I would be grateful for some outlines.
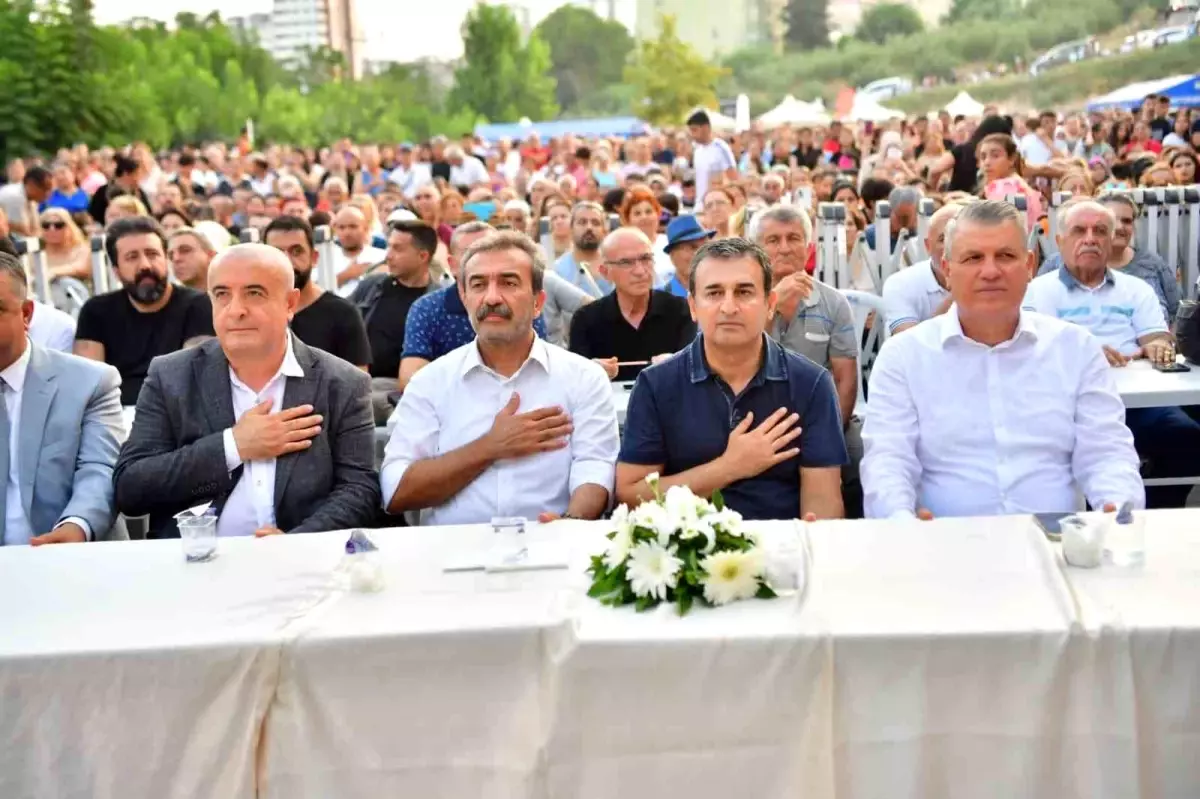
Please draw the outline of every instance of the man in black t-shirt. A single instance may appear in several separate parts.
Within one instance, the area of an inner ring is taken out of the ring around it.
[[[116,267],[124,289],[88,299],[78,317],[74,353],[78,355],[107,363],[117,368],[122,378],[121,392],[123,406],[136,405],[138,395],[152,359],[201,341],[213,335],[211,304],[206,294],[169,283],[165,237],[158,223],[147,217],[132,217],[114,222],[107,230],[106,248],[110,260]]]
[[[363,314],[371,350],[372,396],[377,425],[385,423],[393,410],[388,395],[399,390],[400,361],[404,349],[405,327],[410,308],[417,299],[438,288],[430,273],[430,263],[437,249],[438,239],[436,231],[426,223],[414,220],[393,222],[389,226],[385,273],[374,272],[360,282],[351,299]]]
[[[97,224],[104,225],[108,206],[112,198],[126,194],[136,196],[148,210],[152,205],[140,187],[139,180],[141,166],[135,159],[118,154],[115,158],[115,171],[113,179],[110,183],[97,189],[89,202],[88,213]]]
[[[293,332],[304,344],[324,350],[366,371],[371,361],[371,354],[364,323],[358,310],[347,300],[325,290],[311,279],[318,257],[314,247],[313,230],[305,220],[291,216],[279,216],[268,225],[264,233],[264,243],[284,252],[291,261],[295,275],[295,286],[300,292],[299,304],[290,325]]]

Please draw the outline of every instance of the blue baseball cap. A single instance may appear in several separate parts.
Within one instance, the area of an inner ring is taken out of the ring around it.
[[[666,233],[667,241],[664,251],[669,253],[672,249],[680,243],[705,239],[711,239],[717,231],[705,229],[694,215],[683,215],[675,218],[669,222]]]

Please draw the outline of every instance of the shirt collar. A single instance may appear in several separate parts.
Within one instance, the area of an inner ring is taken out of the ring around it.
[[[0,377],[6,387],[15,393],[20,393],[23,389],[27,371],[31,356],[32,345],[27,337],[25,348],[21,356],[0,373]]]
[[[787,379],[786,357],[783,348],[771,338],[764,333],[763,338],[765,345],[765,361],[750,384],[761,383],[763,379],[773,381],[783,381]],[[702,383],[711,376],[704,354],[703,334],[699,332],[687,351],[687,363],[691,382],[695,384]]]
[[[455,283],[442,289],[444,307],[446,314],[463,316],[467,315],[467,310],[460,297],[457,284]]]
[[[957,305],[953,304],[946,313],[936,318],[940,326],[940,344],[944,347],[952,339],[958,339],[975,343],[973,339],[969,339],[962,330]],[[1019,316],[1018,326],[1015,334],[1009,341],[996,346],[1003,346],[1027,336],[1033,340],[1037,341],[1038,335],[1033,312],[1022,310]]]
[[[288,333],[284,358],[278,370],[265,385],[263,391],[273,385],[280,377],[299,378],[303,377],[305,373],[295,356],[292,336]],[[229,368],[231,381],[246,390],[256,394],[260,394],[263,392],[255,392],[240,380],[230,364]]]
[[[925,291],[929,294],[944,294],[948,293],[946,289],[942,287],[937,278],[931,258],[913,265],[908,268],[916,268],[921,270],[922,282]]]
[[[537,362],[548,375],[550,371],[550,356],[546,343],[535,334],[534,341],[527,359],[514,374],[514,378],[521,373],[530,361]],[[464,377],[477,368],[495,374],[482,360],[479,351],[477,338],[472,341],[467,351],[460,372],[460,377]]]
[[[1058,277],[1068,290],[1095,290],[1085,286],[1070,273],[1064,262],[1058,269]],[[1114,285],[1115,280],[1111,269],[1106,268],[1102,285]]]

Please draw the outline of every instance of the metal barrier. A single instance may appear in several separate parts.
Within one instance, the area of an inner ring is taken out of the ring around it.
[[[544,216],[539,219],[538,232],[538,237],[537,241],[543,250],[544,255],[548,264],[553,264],[557,259],[554,248],[553,240],[550,234],[550,218]]]
[[[241,243],[260,243],[260,234],[258,228],[248,227],[241,230],[239,238]]]
[[[846,250],[846,225],[847,211],[842,203],[822,203],[818,205],[816,236],[816,263],[814,274],[817,280],[835,288],[850,288],[852,276]]]
[[[1200,267],[1197,262],[1200,258],[1200,187],[1192,186],[1182,188],[1182,200],[1186,217],[1186,224],[1182,226],[1181,246],[1184,248],[1179,270],[1182,278],[1182,293],[1185,299],[1197,299],[1197,281],[1200,277]]]
[[[926,241],[931,223],[932,217],[936,211],[935,202],[930,198],[922,198],[918,205],[918,222],[917,237],[914,242],[913,257],[914,262],[930,258],[926,246]]]
[[[318,285],[326,291],[336,292],[337,286],[336,275],[334,271],[334,249],[336,245],[330,226],[322,225],[314,228],[314,242],[317,250],[318,258],[316,270],[316,277]]]
[[[90,237],[92,285],[92,295],[97,296],[107,293],[111,290],[111,272],[107,260],[104,234],[97,234]]]
[[[45,256],[40,239],[33,238],[17,238],[15,245],[25,268],[27,279],[38,301],[51,306],[52,302],[50,287],[50,282],[45,263]]]

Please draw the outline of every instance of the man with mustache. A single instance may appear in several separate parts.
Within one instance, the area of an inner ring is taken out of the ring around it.
[[[381,472],[381,490],[389,514],[421,511],[423,524],[486,523],[498,516],[550,521],[559,518],[597,519],[608,507],[619,440],[612,390],[601,366],[546,342],[535,334],[532,323],[544,304],[543,282],[545,263],[540,248],[524,235],[507,232],[482,237],[464,252],[458,269],[463,302],[477,338],[421,369],[409,382],[399,404]]]
[[[115,221],[106,232],[106,248],[109,260],[117,269],[123,288],[110,293],[90,298],[81,309],[78,319],[74,349],[75,354],[114,365],[120,373],[122,406],[135,405],[152,359],[200,342],[213,335],[211,304],[204,293],[168,282],[166,239],[157,222],[147,217],[132,217]]]
[[[558,275],[597,299],[613,291],[613,284],[600,273],[599,249],[607,228],[607,220],[602,206],[593,202],[581,202],[574,206],[571,214],[572,250],[566,253],[555,263],[554,270]]]
[[[1086,328],[1101,342],[1109,366],[1120,368],[1132,360],[1144,358],[1157,363],[1175,362],[1175,348],[1161,304],[1148,282],[1109,267],[1117,222],[1113,209],[1088,198],[1066,204],[1058,211],[1058,246],[1064,263],[1056,272],[1038,277],[1031,283],[1023,306]],[[1149,478],[1184,478],[1196,474],[1196,454],[1200,449],[1200,425],[1179,407],[1126,409],[1124,422],[1132,432],[1137,452],[1149,461]],[[1184,507],[1191,485],[1153,486],[1146,488],[1146,505],[1151,508]]]
[[[295,286],[299,293],[298,307],[292,318],[291,329],[301,341],[310,346],[319,348],[367,371],[371,360],[371,351],[362,317],[356,308],[347,300],[332,292],[325,291],[312,277],[318,259],[312,227],[304,219],[292,216],[280,216],[269,224],[264,233],[264,243],[285,253],[291,262],[295,276]]]

